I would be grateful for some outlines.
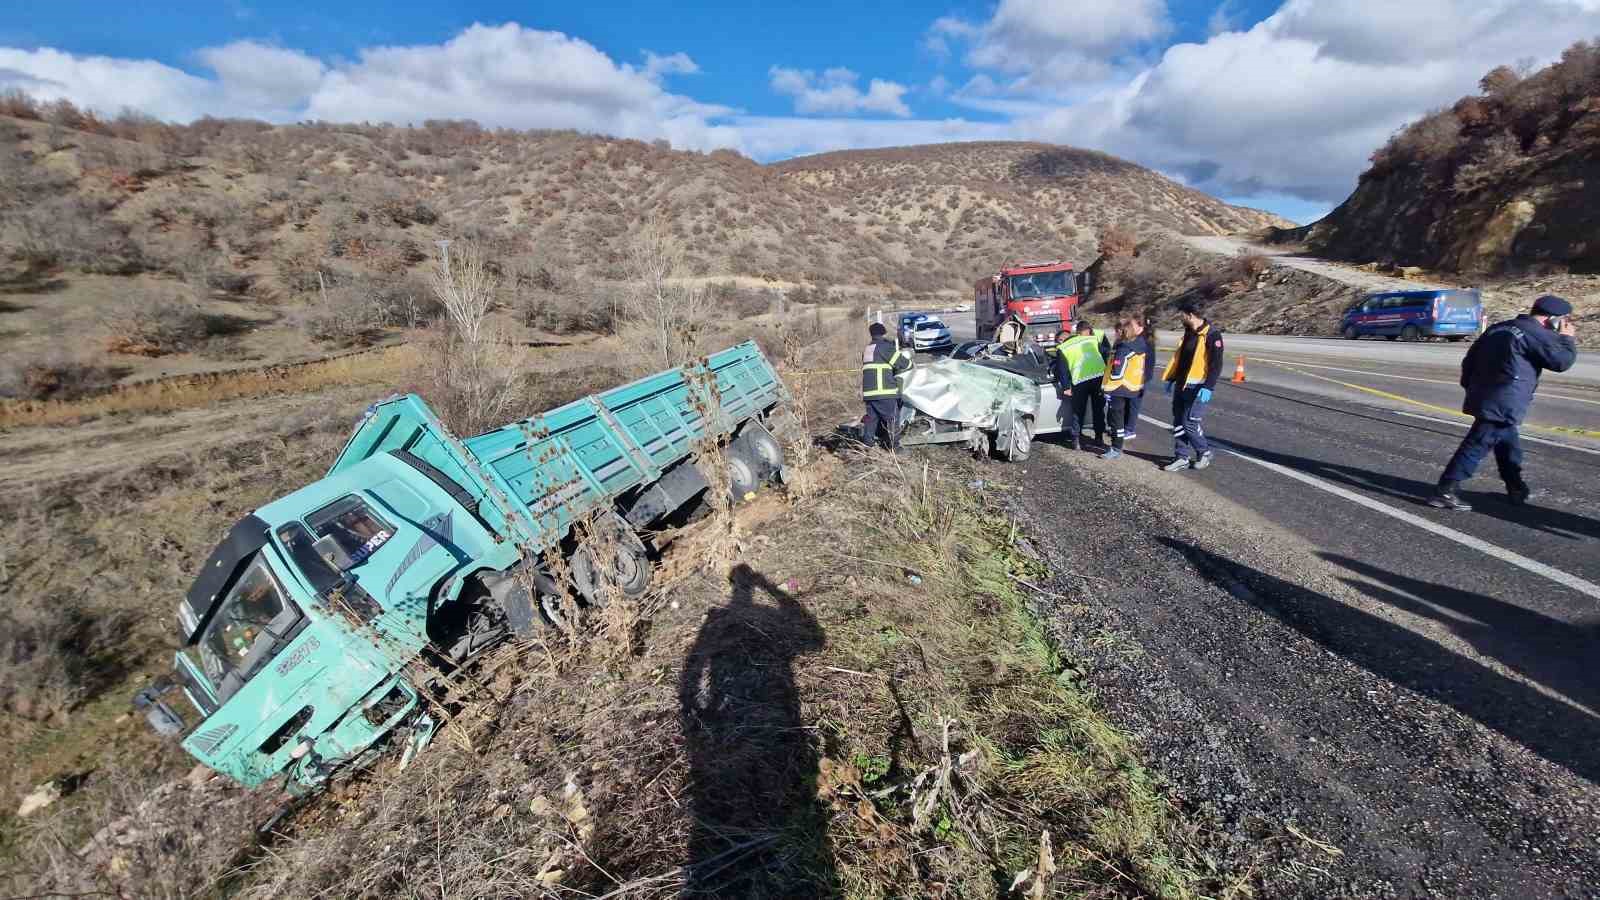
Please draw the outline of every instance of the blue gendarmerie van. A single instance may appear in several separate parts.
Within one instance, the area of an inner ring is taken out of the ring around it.
[[[1370,335],[1412,341],[1435,337],[1458,341],[1473,337],[1482,330],[1484,315],[1480,292],[1475,289],[1424,290],[1372,293],[1345,311],[1340,328],[1342,335],[1351,340]]]

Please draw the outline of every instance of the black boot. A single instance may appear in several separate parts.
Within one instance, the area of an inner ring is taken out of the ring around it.
[[[1473,508],[1457,496],[1456,492],[1457,482],[1449,481],[1440,481],[1435,494],[1427,501],[1429,506],[1436,508],[1458,511],[1469,511]]]
[[[1531,494],[1531,490],[1525,482],[1519,482],[1507,485],[1507,493],[1510,504],[1521,506],[1526,503]]]

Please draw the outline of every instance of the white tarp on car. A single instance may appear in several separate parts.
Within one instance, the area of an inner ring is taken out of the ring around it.
[[[995,428],[1000,414],[1010,407],[1027,416],[1036,416],[1039,406],[1039,390],[1032,380],[1020,375],[960,360],[942,360],[918,365],[902,377],[902,401],[929,417],[963,423],[985,429]]]

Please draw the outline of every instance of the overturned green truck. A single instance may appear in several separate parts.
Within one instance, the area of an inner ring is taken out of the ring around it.
[[[407,676],[407,668],[427,659],[433,669],[461,666],[504,639],[567,626],[573,601],[599,605],[614,596],[637,596],[647,589],[652,569],[642,531],[703,501],[712,481],[725,478],[737,498],[782,475],[781,435],[797,426],[776,372],[754,343],[744,343],[682,368],[671,369],[476,436],[457,439],[416,395],[395,396],[369,407],[325,477],[258,509],[235,524],[207,559],[178,610],[180,644],[172,675],[134,698],[155,731],[178,739],[195,759],[251,788],[286,770],[291,793],[306,793],[403,726],[416,749],[426,743],[436,723],[424,707],[425,680]],[[166,699],[184,695],[200,717],[191,723]],[[703,471],[711,458],[720,459],[723,473]]]

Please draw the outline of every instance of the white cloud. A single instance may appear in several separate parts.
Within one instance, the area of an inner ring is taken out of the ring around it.
[[[976,24],[953,16],[940,17],[930,27],[927,40],[940,42],[961,41],[970,45],[964,61],[973,68],[994,70],[1014,76],[1009,88],[1015,91],[1051,91],[1082,82],[1105,80],[1127,65],[1127,54],[1166,35],[1172,28],[1164,0],[1079,0],[1070,4],[1056,0],[1002,0],[988,21]]]
[[[498,26],[473,25],[442,44],[365,48],[354,61],[329,65],[298,51],[247,40],[201,50],[195,56],[215,77],[202,77],[153,61],[75,55],[52,49],[28,50],[0,48],[0,89],[18,88],[44,100],[64,99],[109,114],[130,107],[168,120],[187,121],[206,115],[255,117],[270,120],[386,121],[405,125],[433,118],[474,118],[486,125],[525,128],[568,128],[643,139],[665,137],[681,148],[739,147],[738,132],[712,121],[733,111],[665,91],[659,82],[665,76],[699,71],[693,60],[682,52],[663,55],[645,51],[643,67],[618,63],[587,42],[561,33],[528,29],[514,23]]]
[[[1234,7],[1235,0],[1223,0],[1212,12],[1207,21],[1207,36],[1213,36],[1235,30],[1237,26],[1237,11]]]
[[[796,112],[803,114],[849,114],[863,112],[873,112],[909,118],[911,111],[901,98],[909,90],[904,84],[873,78],[864,92],[858,87],[859,75],[848,68],[828,68],[819,75],[815,71],[773,66],[769,71],[771,88],[776,92],[793,98]]]
[[[1593,0],[1419,0],[1408,6],[1385,0],[1292,0],[1249,31],[1217,34],[1204,43],[1171,46],[1156,65],[1121,87],[1026,125],[1036,137],[1101,148],[1181,176],[1202,189],[1229,195],[1280,193],[1320,202],[1339,202],[1351,191],[1371,152],[1404,123],[1475,90],[1476,81],[1491,67],[1529,55],[1547,63],[1579,35],[1600,33],[1600,3]],[[1417,8],[1425,9],[1426,21],[1413,18]]]
[[[162,118],[186,120],[221,106],[217,84],[155,61],[122,59],[100,56],[79,56],[48,48],[33,51],[0,47],[0,90],[19,89],[44,102],[65,99],[112,115],[130,107]]]
[[[667,55],[659,55],[647,50],[643,52],[646,59],[645,74],[651,77],[679,74],[695,74],[700,71],[698,65],[686,54],[682,52],[677,52]]]
[[[206,66],[216,73],[222,94],[250,108],[278,111],[266,114],[266,118],[282,118],[290,115],[320,83],[327,70],[323,63],[301,52],[249,41],[239,41],[222,46],[203,49],[196,55]]]

